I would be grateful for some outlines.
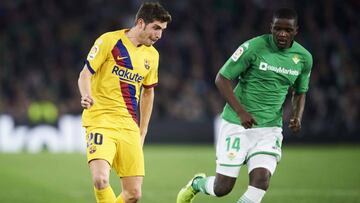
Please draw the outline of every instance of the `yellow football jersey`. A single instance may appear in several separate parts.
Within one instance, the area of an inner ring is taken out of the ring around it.
[[[96,40],[87,57],[86,63],[88,68],[92,74],[91,85],[92,96],[94,100],[94,105],[83,111],[83,126],[101,127],[121,129],[131,129],[138,130],[138,119],[137,110],[141,87],[148,88],[156,86],[158,81],[158,67],[159,55],[156,49],[152,46],[148,47],[144,45],[137,47],[131,42],[125,34],[126,29],[105,33]]]

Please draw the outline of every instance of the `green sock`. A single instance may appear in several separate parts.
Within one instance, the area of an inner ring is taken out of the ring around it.
[[[195,178],[192,184],[193,189],[198,192],[199,191],[203,192],[203,193],[207,194],[206,189],[207,178],[200,177],[196,177],[198,178]]]

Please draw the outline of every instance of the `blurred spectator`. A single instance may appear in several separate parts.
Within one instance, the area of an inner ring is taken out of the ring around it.
[[[360,92],[359,80],[360,50],[360,13],[360,1],[325,0],[321,1],[271,1],[257,0],[249,1],[227,0],[197,0],[171,1],[161,1],[173,14],[173,22],[163,35],[164,39],[157,46],[160,53],[160,62],[159,85],[156,89],[157,98],[154,109],[154,119],[174,118],[188,121],[211,120],[222,110],[223,102],[213,83],[215,75],[227,58],[242,42],[254,36],[269,32],[269,20],[274,9],[283,6],[293,6],[299,13],[300,35],[295,39],[302,44],[313,54],[314,62],[311,84],[304,116],[304,136],[351,136],[359,132]],[[134,21],[128,13],[133,13],[141,1],[69,0],[58,1],[52,0],[23,0],[11,1],[0,1],[0,114],[5,113],[12,115],[18,123],[27,123],[27,110],[30,104],[38,100],[37,96],[44,94],[58,107],[59,114],[81,114],[79,94],[76,86],[78,74],[83,65],[83,61],[97,36],[105,31],[130,25]],[[286,105],[284,109],[287,113],[289,107]]]

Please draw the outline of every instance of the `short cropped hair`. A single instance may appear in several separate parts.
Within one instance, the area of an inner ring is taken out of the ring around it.
[[[152,22],[156,20],[162,22],[166,22],[170,23],[172,19],[171,16],[168,11],[163,8],[158,2],[144,2],[140,7],[136,15],[135,23],[140,18],[144,20],[145,24],[151,23]]]
[[[295,19],[293,20],[295,20],[295,24],[297,24],[298,20],[298,16],[296,11],[294,9],[286,8],[281,8],[277,10],[276,10],[273,15],[273,19],[276,18]]]

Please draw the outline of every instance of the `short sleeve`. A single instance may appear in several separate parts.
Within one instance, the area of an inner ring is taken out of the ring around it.
[[[108,35],[104,34],[98,38],[95,42],[90,51],[85,62],[88,68],[93,75],[102,65],[106,60],[109,52],[109,47],[110,41],[107,36]]]
[[[154,87],[158,84],[158,72],[159,56],[158,52],[156,52],[152,61],[144,62],[149,64],[145,64],[145,66],[149,65],[150,71],[149,69],[149,73],[145,76],[143,83],[143,87],[145,88],[149,88]]]
[[[251,48],[250,42],[246,42],[239,46],[238,48],[226,62],[222,67],[219,72],[221,75],[230,80],[233,80],[238,78],[242,72],[243,72],[250,66],[253,56]]]
[[[313,60],[311,54],[309,54],[304,57],[304,67],[302,71],[296,80],[294,86],[296,93],[304,93],[308,91],[309,87],[309,83],[310,79],[311,71],[313,64]]]

